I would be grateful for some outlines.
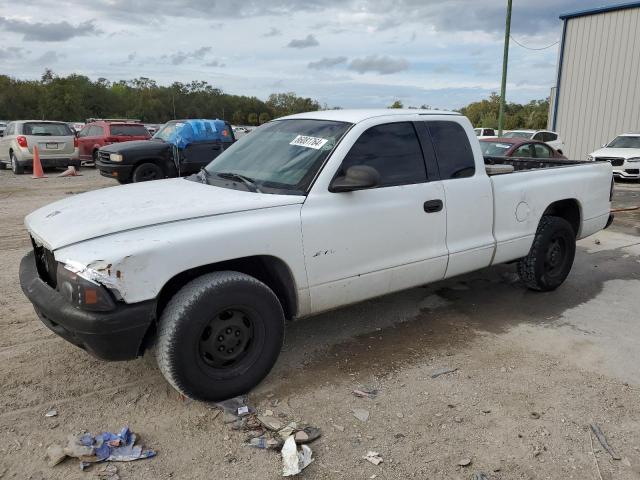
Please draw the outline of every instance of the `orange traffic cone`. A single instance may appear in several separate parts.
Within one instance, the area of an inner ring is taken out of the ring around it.
[[[70,165],[66,170],[58,175],[56,176],[60,177],[75,176],[79,176],[82,174],[78,174],[74,166]]]
[[[36,179],[41,178],[46,178],[43,171],[37,146],[33,146],[33,173],[32,178]]]

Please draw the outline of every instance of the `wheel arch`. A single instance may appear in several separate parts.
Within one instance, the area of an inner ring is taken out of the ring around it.
[[[169,301],[176,292],[191,280],[207,273],[229,270],[244,273],[253,277],[264,283],[274,292],[281,304],[286,318],[291,319],[297,315],[298,307],[298,302],[294,277],[289,267],[284,261],[277,257],[269,255],[256,255],[213,263],[186,270],[175,275],[165,283],[157,297],[157,317],[159,317]]]
[[[582,210],[579,200],[573,198],[556,201],[550,204],[544,211],[543,216],[549,215],[559,217],[565,219],[571,225],[576,236],[576,238],[579,234],[582,218]]]

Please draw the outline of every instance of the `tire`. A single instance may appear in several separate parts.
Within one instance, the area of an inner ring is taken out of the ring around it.
[[[576,234],[570,224],[563,218],[552,216],[543,216],[539,224],[532,246],[528,255],[518,261],[517,269],[519,277],[529,289],[537,291],[552,291],[559,287],[566,279],[572,267],[576,249]]]
[[[157,164],[145,162],[137,166],[133,172],[132,177],[134,183],[159,179],[164,178],[164,174],[162,170]]]
[[[14,153],[11,153],[10,156],[11,167],[13,172],[15,175],[19,175],[24,174],[24,166],[20,164],[16,157]]]
[[[155,344],[156,359],[160,370],[168,382],[181,393],[191,398],[208,401],[218,401],[234,397],[247,392],[257,385],[269,372],[278,358],[284,340],[284,315],[281,305],[273,291],[260,281],[246,274],[230,271],[222,271],[206,274],[191,281],[175,294],[169,302],[160,317]]]

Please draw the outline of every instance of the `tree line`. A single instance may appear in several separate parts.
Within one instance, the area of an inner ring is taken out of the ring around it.
[[[294,92],[271,94],[265,102],[256,97],[228,94],[204,81],[193,81],[189,83],[175,82],[168,86],[158,85],[154,80],[144,77],[113,82],[101,77],[94,82],[84,75],[59,76],[47,69],[39,80],[21,80],[0,74],[0,120],[43,119],[70,121],[83,121],[88,118],[133,118],[148,123],[163,123],[171,119],[186,118],[216,118],[225,119],[235,124],[257,125],[281,116],[320,109],[319,103],[311,98],[298,97]]]
[[[175,82],[168,86],[158,85],[154,80],[144,77],[113,82],[101,77],[94,81],[82,75],[59,76],[47,69],[39,80],[21,80],[0,74],[0,120],[33,119],[51,119],[69,121],[83,121],[88,118],[135,118],[147,123],[160,123],[179,118],[221,118],[236,124],[258,125],[281,116],[320,109],[321,105],[315,99],[299,97],[293,92],[271,94],[266,101],[253,97],[228,94],[204,81],[193,81],[189,83]],[[505,110],[505,129],[525,128],[540,129],[546,128],[549,104],[548,100],[534,100],[526,104],[508,103]],[[489,97],[461,108],[459,112],[467,116],[475,127],[497,128],[500,96],[493,92]],[[388,108],[403,108],[402,102],[397,100]],[[423,104],[420,108],[433,108]]]

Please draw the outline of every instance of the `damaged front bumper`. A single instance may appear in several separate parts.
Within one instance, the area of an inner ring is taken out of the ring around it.
[[[19,272],[21,288],[33,305],[36,312],[45,326],[64,339],[101,359],[114,361],[134,359],[143,352],[143,341],[154,319],[156,302],[153,300],[131,304],[118,303],[114,311],[96,312],[83,310],[71,304],[57,291],[42,280],[38,274],[34,253],[30,252],[22,259]]]

